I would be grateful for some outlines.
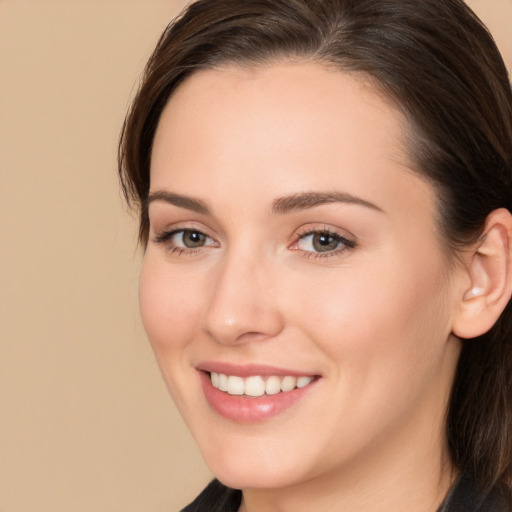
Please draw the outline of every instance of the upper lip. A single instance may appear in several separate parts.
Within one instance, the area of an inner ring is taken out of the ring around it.
[[[298,377],[303,376],[313,376],[317,374],[307,371],[293,370],[271,365],[251,364],[246,364],[240,365],[226,362],[206,361],[196,365],[196,369],[202,371],[211,373],[212,372],[241,377],[258,376],[294,376]]]

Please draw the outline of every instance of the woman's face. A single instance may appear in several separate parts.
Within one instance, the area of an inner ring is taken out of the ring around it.
[[[435,221],[435,196],[432,187],[412,170],[404,146],[406,124],[401,114],[360,78],[311,63],[289,63],[251,69],[233,67],[197,72],[179,87],[165,108],[155,138],[151,163],[150,234],[141,272],[140,299],[143,322],[168,388],[214,474],[231,487],[280,487],[318,477],[382,470],[391,459],[409,457],[412,465],[439,456],[444,444],[444,414],[459,350],[458,342],[449,333],[460,289],[457,273],[447,263]]]

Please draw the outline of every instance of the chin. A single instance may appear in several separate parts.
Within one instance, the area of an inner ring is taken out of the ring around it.
[[[254,432],[254,436],[248,435],[239,437],[234,440],[226,437],[206,440],[199,440],[199,447],[206,464],[217,479],[230,488],[239,489],[273,489],[286,487],[312,477],[309,470],[316,464],[308,462],[307,454],[289,446],[278,439],[270,439],[266,436]],[[302,443],[292,443],[296,446]]]
[[[296,467],[292,468],[283,467],[280,463],[272,466],[265,464],[249,464],[243,460],[232,463],[228,460],[221,463],[217,461],[209,466],[215,477],[228,487],[236,489],[274,489],[286,487],[298,483],[301,479]]]

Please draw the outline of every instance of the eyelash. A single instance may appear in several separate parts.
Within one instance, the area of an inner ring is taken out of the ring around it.
[[[170,231],[165,231],[161,233],[155,237],[154,242],[158,244],[165,245],[167,249],[170,253],[178,256],[183,255],[193,255],[199,252],[205,246],[200,246],[196,248],[191,248],[181,247],[177,246],[171,242],[172,238],[176,235],[182,233],[182,234],[189,233],[196,233],[208,239],[213,240],[210,236],[198,229],[194,228],[178,228]]]
[[[345,237],[339,233],[324,226],[323,228],[306,229],[303,231],[298,233],[297,239],[291,246],[297,246],[302,241],[306,239],[307,237],[317,235],[327,235],[328,237],[333,238],[335,242],[342,246],[330,251],[320,252],[310,251],[306,251],[299,249],[293,249],[296,250],[301,251],[303,257],[307,258],[320,259],[326,260],[327,259],[339,257],[343,253],[356,247],[356,242]]]
[[[326,227],[314,229],[308,229],[298,233],[296,241],[289,246],[289,249],[299,251],[303,257],[308,259],[312,258],[317,259],[327,259],[340,256],[343,252],[356,248],[356,242],[341,235],[341,234]],[[189,248],[177,246],[171,242],[172,238],[177,234],[196,233],[210,240],[214,240],[210,236],[198,229],[194,228],[179,228],[169,231],[165,231],[161,233],[154,238],[155,243],[167,246],[167,250],[172,254],[177,256],[186,255],[194,255],[201,251],[205,246],[205,244],[196,248]],[[320,252],[303,250],[294,247],[310,236],[318,235],[326,235],[342,246],[331,251]],[[215,245],[209,243],[206,247]]]

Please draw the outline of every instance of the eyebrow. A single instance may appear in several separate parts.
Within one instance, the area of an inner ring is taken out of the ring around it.
[[[278,198],[273,201],[272,209],[272,213],[276,215],[281,215],[292,212],[311,208],[332,203],[340,203],[360,205],[383,213],[382,209],[376,205],[363,199],[344,192],[332,191],[334,192],[310,192],[294,194],[289,196]]]
[[[334,203],[340,203],[360,205],[380,212],[384,212],[381,208],[374,204],[356,196],[343,192],[332,191],[334,192],[308,192],[295,194],[278,198],[273,201],[271,211],[272,215],[282,215],[293,212],[308,209],[327,204]],[[207,215],[211,213],[205,202],[199,199],[166,191],[156,191],[148,195],[147,205],[155,201],[160,201],[168,203],[178,207],[190,210],[202,214]]]
[[[210,213],[209,209],[204,201],[194,198],[178,194],[165,191],[155,191],[157,192],[150,193],[147,200],[148,205],[152,202],[157,201],[161,201],[202,214],[206,215]]]

